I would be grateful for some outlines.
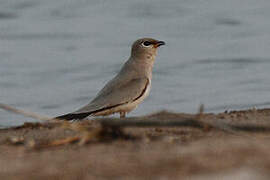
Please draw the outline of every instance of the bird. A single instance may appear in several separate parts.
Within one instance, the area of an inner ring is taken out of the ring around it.
[[[81,120],[86,118],[89,116],[105,116],[110,115],[115,113],[119,113],[121,118],[125,118],[127,113],[128,113],[137,107],[149,94],[151,86],[152,72],[153,67],[157,54],[158,47],[165,45],[165,42],[150,38],[142,38],[135,41],[132,46],[130,56],[129,58],[122,67],[119,73],[111,80],[100,90],[96,96],[90,103],[75,111],[74,112],[55,117],[56,119],[65,120]]]

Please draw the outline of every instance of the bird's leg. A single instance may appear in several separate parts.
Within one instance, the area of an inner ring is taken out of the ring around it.
[[[126,114],[125,112],[120,112],[120,118],[125,118]]]

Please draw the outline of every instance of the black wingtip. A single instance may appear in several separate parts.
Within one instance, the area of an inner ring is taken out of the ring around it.
[[[92,113],[86,113],[74,114],[70,113],[68,114],[63,115],[56,117],[55,118],[57,119],[69,121],[74,120],[81,120],[85,118],[91,114]]]

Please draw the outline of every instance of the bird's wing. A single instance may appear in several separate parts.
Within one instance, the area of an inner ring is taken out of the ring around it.
[[[105,86],[102,91],[98,94],[96,98],[87,105],[81,108],[73,113],[72,114],[88,113],[92,112],[96,112],[107,109],[115,107],[119,105],[120,105],[134,101],[141,97],[145,92],[150,82],[148,78],[144,77],[142,78],[136,78],[120,83],[109,83],[108,86]]]

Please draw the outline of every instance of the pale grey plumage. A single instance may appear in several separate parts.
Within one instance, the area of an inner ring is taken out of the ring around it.
[[[107,83],[104,87],[90,103],[74,112],[64,115],[58,117],[56,118],[69,120],[76,119],[82,119],[90,115],[95,116],[103,115],[107,115],[115,113],[119,113],[123,117],[128,112],[135,108],[148,94],[150,89],[151,83],[152,73],[152,69],[156,54],[157,47],[166,44],[162,41],[158,41],[150,38],[145,38],[135,41],[133,44],[130,58],[124,65],[121,70],[112,80]],[[141,44],[146,42],[152,43],[148,46],[143,46],[145,45]]]

